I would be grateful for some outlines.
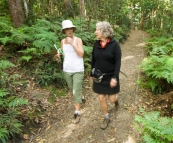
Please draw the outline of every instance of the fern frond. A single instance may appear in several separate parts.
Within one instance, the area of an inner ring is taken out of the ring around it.
[[[4,31],[5,32],[9,32],[10,30],[11,28],[12,30],[12,23],[9,18],[5,17],[6,16],[2,17],[1,15],[0,20],[0,32]]]
[[[37,19],[36,25],[39,27],[42,27],[51,25],[51,22],[44,19]]]
[[[23,57],[19,58],[19,61],[24,61],[29,62],[30,59],[32,59],[32,56],[21,56]]]
[[[15,99],[11,101],[8,105],[9,107],[13,107],[21,105],[28,105],[29,104],[25,99],[21,98],[15,98]]]
[[[6,91],[5,91],[1,89],[0,90],[0,97],[3,97],[7,95],[8,94],[10,93]]]
[[[0,42],[1,42],[5,45],[10,39],[10,38],[6,36],[2,38],[0,38]]]
[[[32,47],[28,48],[24,50],[18,51],[19,52],[24,54],[25,56],[36,56],[36,57],[41,55],[36,48]],[[32,58],[33,57],[31,57],[31,58]],[[21,58],[21,60],[22,60],[22,59]],[[25,60],[25,59],[24,58],[24,60]],[[30,60],[30,59],[29,58],[29,60]]]
[[[156,56],[152,56],[148,58],[143,60],[143,61],[140,67],[144,72],[145,70],[146,75],[149,77],[151,77],[157,79],[167,79],[165,80],[169,83],[173,83],[173,58],[169,56],[162,56],[160,57]]]
[[[9,133],[7,129],[8,128],[2,128],[1,126],[0,131],[0,141],[2,141],[2,143],[6,143],[7,138],[8,140]]]
[[[163,117],[159,119],[160,125],[162,128],[161,134],[162,132],[163,136],[165,133],[165,135],[169,135],[172,136],[171,138],[173,139],[173,119],[171,121],[170,118],[164,117]]]
[[[25,49],[25,54],[30,54],[28,53],[34,54],[38,51],[37,50],[36,48],[31,48],[33,47],[29,48],[26,50]]]
[[[148,134],[144,134],[144,136],[142,137],[145,143],[163,143],[165,142],[156,141],[155,138],[154,140],[152,136]]]
[[[30,35],[23,33],[23,31],[19,29],[15,29],[11,31],[12,35],[10,38],[10,42],[15,43],[19,45],[24,43],[26,41],[33,41],[33,39],[32,35]]]
[[[0,60],[0,69],[4,70],[5,69],[9,68],[10,67],[14,67],[16,66],[12,63],[6,60]]]
[[[168,142],[173,141],[173,119],[166,117],[160,117],[160,113],[156,111],[149,113],[146,112],[142,109],[140,109],[140,111],[142,114],[142,116],[136,115],[135,118],[135,122],[137,123],[138,127],[140,127],[142,128],[143,140],[147,143],[152,143],[150,142],[157,143],[170,143]]]
[[[13,136],[17,133],[21,132],[22,131],[21,128],[23,126],[19,121],[15,119],[15,120],[12,121],[11,126],[9,129],[9,134]]]

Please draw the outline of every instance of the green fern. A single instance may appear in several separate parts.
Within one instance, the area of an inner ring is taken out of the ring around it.
[[[8,134],[9,134],[7,129],[6,128],[2,128],[1,126],[0,131],[0,140],[2,143],[6,143],[6,141],[8,138]]]
[[[159,56],[153,55],[148,58],[144,59],[140,66],[138,67],[141,69],[145,72],[146,76],[145,78],[146,80],[146,84],[148,84],[150,88],[151,88],[154,93],[155,90],[159,90],[158,91],[157,93],[161,93],[164,86],[165,85],[161,82],[164,80],[168,83],[167,84],[173,85],[173,58],[171,56],[165,55]],[[140,82],[143,84],[145,83]]]
[[[25,99],[21,98],[15,98],[14,100],[10,101],[8,105],[9,107],[13,107],[23,105],[28,105],[28,103]]]
[[[1,42],[5,45],[8,41],[9,39],[7,35],[9,32],[10,34],[10,30],[14,27],[12,27],[12,23],[9,17],[8,19],[7,16],[2,17],[1,15],[0,20],[0,42]]]
[[[32,58],[32,56],[23,56],[19,58],[19,61],[24,61],[29,62]]]
[[[92,47],[86,46],[84,46],[84,54],[85,52],[84,57],[84,61],[85,71],[85,75],[88,76],[90,75],[91,67],[91,59]]]
[[[5,91],[1,89],[0,90],[0,98],[1,98],[7,95],[8,94],[10,93],[6,91]]]
[[[33,41],[33,46],[38,48],[39,50],[39,52],[43,53],[50,52],[52,49],[55,42],[56,44],[57,38],[55,34],[56,33],[51,32],[43,31],[45,32],[39,33],[34,35],[35,39],[34,43]]]
[[[3,89],[0,89],[0,101],[1,111],[3,111],[3,114],[1,114],[0,119],[0,126],[1,124],[0,133],[0,141],[2,141],[4,143],[12,136],[16,136],[14,135],[17,134],[21,132],[21,129],[22,125],[20,121],[19,121],[17,117],[19,114],[18,110],[17,112],[19,106],[24,105],[28,105],[28,102],[22,98],[17,98],[14,96],[7,96],[11,93]]]
[[[141,65],[141,68],[145,71],[147,75],[157,79],[157,78],[160,79],[166,79],[168,83],[169,83],[173,84],[173,80],[172,76],[173,72],[172,73],[173,69],[173,58],[168,56],[164,56],[160,57],[156,56],[151,56],[151,57],[144,61],[143,62]]]
[[[4,45],[11,40],[10,39],[10,38],[6,36],[2,38],[0,38],[0,43],[1,41],[3,45]]]
[[[6,60],[0,60],[0,71],[6,69],[10,67],[14,67],[16,66],[12,63]]]
[[[2,137],[4,141],[9,139],[10,136],[15,136],[16,134],[21,132],[21,129],[22,125],[18,119],[16,119],[16,118],[18,114],[16,111],[10,111],[6,114],[3,114],[0,118],[0,123],[2,126],[1,130],[2,129],[1,131],[0,129],[0,134]]]
[[[9,42],[11,43],[15,43],[19,45],[23,44],[24,43],[26,42],[24,41],[33,41],[34,40],[32,36],[32,35],[25,34],[23,30],[23,27],[19,27],[21,28],[11,30],[12,37],[11,35]]]
[[[137,129],[141,131],[142,132],[143,140],[147,143],[170,143],[170,141],[173,141],[173,119],[165,117],[160,117],[160,113],[156,111],[154,111],[150,113],[145,112],[144,109],[140,109],[140,111],[142,114],[142,116],[136,115],[135,118],[135,123],[137,127]]]

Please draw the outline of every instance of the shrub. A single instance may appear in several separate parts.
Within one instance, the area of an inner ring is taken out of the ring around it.
[[[27,105],[28,103],[27,101],[22,98],[14,96],[12,96],[8,90],[4,88],[0,88],[0,141],[4,143],[11,137],[12,137],[21,132],[21,129],[22,125],[18,118],[20,111],[18,107],[19,107],[22,105]],[[0,63],[0,76],[2,77],[0,83],[1,84],[4,86],[4,84],[6,84],[8,76],[8,74],[3,71],[8,68],[13,66],[15,65],[10,62],[5,60],[1,60]]]
[[[135,118],[135,122],[137,130],[139,130],[142,134],[142,138],[145,143],[171,143],[169,142],[173,141],[173,119],[166,117],[160,117],[160,113],[158,111],[154,111],[150,113],[147,113],[143,110],[145,109],[140,109],[141,114],[142,113],[141,117],[140,115],[136,115]]]
[[[172,38],[168,39],[165,39],[164,37],[162,38],[153,38],[154,41],[150,41],[149,39],[146,49],[147,48],[149,55],[149,57],[144,59],[139,67],[145,74],[144,75],[141,79],[141,82],[140,82],[144,87],[151,88],[152,92],[158,94],[165,92],[169,92],[173,86],[173,62],[173,57],[172,59],[173,53],[173,45]]]

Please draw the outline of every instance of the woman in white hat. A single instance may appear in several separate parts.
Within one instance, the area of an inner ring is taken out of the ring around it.
[[[71,91],[74,97],[75,105],[75,109],[73,123],[78,123],[80,119],[80,108],[82,101],[84,101],[83,97],[82,96],[82,88],[84,73],[84,65],[83,58],[84,52],[83,47],[83,43],[81,39],[75,36],[74,35],[74,31],[76,31],[76,28],[70,20],[64,20],[62,23],[62,33],[66,35],[66,38],[62,39],[61,42],[61,48],[63,51],[64,60],[63,61],[63,68],[64,76],[65,78],[70,91]],[[59,54],[58,52],[57,57],[60,58],[60,53]]]

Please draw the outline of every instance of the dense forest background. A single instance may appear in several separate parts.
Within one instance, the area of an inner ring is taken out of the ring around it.
[[[64,35],[61,32],[61,22],[65,19],[70,19],[77,27],[76,36],[81,37],[83,41],[85,53],[84,59],[85,63],[85,78],[89,77],[92,45],[96,39],[94,34],[95,28],[95,23],[98,21],[106,21],[110,22],[114,29],[115,34],[114,35],[115,39],[121,43],[125,42],[131,29],[142,30],[147,31],[152,37],[146,41],[147,58],[143,60],[139,68],[143,71],[143,75],[137,82],[141,88],[146,88],[153,93],[153,95],[168,93],[172,91],[173,87],[173,18],[172,20],[173,12],[173,0],[88,0],[5,0],[1,0],[0,3],[0,84],[0,142],[5,143],[13,138],[18,137],[23,130],[22,129],[26,122],[34,122],[33,120],[43,112],[43,110],[38,113],[37,114],[36,107],[31,110],[22,110],[28,107],[30,103],[24,95],[19,93],[22,90],[27,86],[31,79],[38,87],[47,88],[53,92],[59,97],[65,95],[67,91],[62,72],[62,62],[52,58],[56,52],[56,50],[53,45],[56,44],[59,48],[60,42]],[[170,117],[167,123],[172,127],[169,131],[162,135],[164,138],[168,142],[173,140],[173,133],[172,120]],[[16,73],[19,69],[24,73],[21,74]],[[170,108],[170,112],[172,113],[173,103]],[[156,140],[162,140],[162,138],[155,138]],[[153,134],[154,130],[148,133]],[[21,78],[25,74],[25,79]]]

